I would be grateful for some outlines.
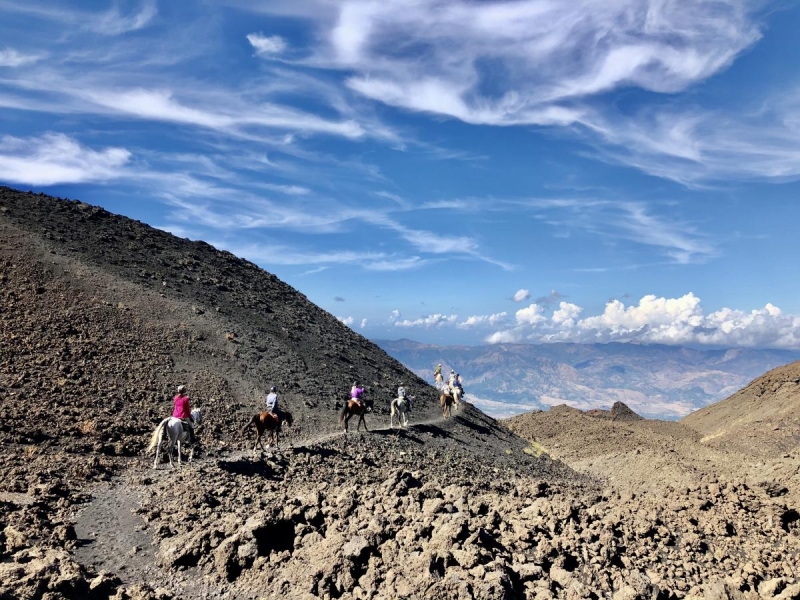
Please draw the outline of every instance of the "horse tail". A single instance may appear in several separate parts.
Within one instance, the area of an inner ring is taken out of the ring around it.
[[[151,437],[150,443],[146,451],[146,452],[150,452],[156,447],[160,440],[162,431],[169,419],[170,418],[164,418],[155,429]]]
[[[240,435],[245,433],[248,428],[253,424],[254,424],[258,416],[259,415],[253,415],[251,418],[244,426],[241,430]]]

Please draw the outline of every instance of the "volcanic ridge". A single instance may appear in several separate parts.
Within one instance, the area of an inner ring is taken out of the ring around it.
[[[642,419],[621,403],[610,410],[584,413],[565,406],[497,422],[464,401],[451,418],[443,418],[435,389],[289,286],[253,264],[204,243],[185,240],[84,203],[0,187],[0,598],[112,598],[116,600],[188,598],[497,598],[570,599],[800,598],[800,524],[797,438],[798,369],[771,373],[728,400],[675,423]],[[203,408],[200,457],[180,469],[152,468],[153,456],[143,453],[153,428],[172,409],[171,396],[184,383],[195,406]],[[251,433],[241,428],[258,411],[271,384],[279,387],[283,408],[293,413],[295,423],[283,432],[280,448],[254,454]],[[365,385],[375,410],[366,417],[370,430],[342,435],[337,414],[353,381]],[[416,398],[408,430],[389,428],[389,402],[401,384]]]

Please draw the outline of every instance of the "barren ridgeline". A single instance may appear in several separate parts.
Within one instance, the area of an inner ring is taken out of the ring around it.
[[[611,416],[556,408],[498,423],[466,403],[448,419],[442,419],[435,390],[375,346],[266,271],[203,243],[184,240],[85,204],[0,188],[0,475],[0,597],[5,598],[664,598],[800,598],[797,450],[790,448],[797,420],[746,428],[782,440],[771,452],[748,453],[746,445],[731,443],[742,414],[707,417],[701,424],[640,420],[620,406]],[[179,470],[151,469],[152,457],[142,455],[152,429],[170,410],[176,385],[186,384],[194,405],[203,408],[201,459]],[[240,433],[273,384],[280,388],[282,405],[295,416],[277,451],[252,454],[253,432]],[[365,418],[371,431],[341,435],[337,411],[353,380],[363,384],[376,409]],[[408,431],[389,429],[388,403],[401,383],[416,399]],[[778,388],[784,406],[798,406],[797,382],[788,377]],[[760,402],[769,404],[773,388],[766,386]]]

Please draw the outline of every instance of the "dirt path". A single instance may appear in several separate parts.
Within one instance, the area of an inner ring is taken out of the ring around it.
[[[93,500],[76,514],[75,530],[80,543],[75,551],[76,558],[83,565],[115,574],[126,584],[147,582],[153,585],[165,576],[156,565],[156,548],[152,544],[152,534],[136,511],[140,508],[148,489],[140,481],[145,470],[152,477],[168,477],[172,472],[170,468],[151,469],[150,457],[146,457],[141,468],[133,468],[119,480],[96,488],[93,492]],[[282,444],[284,449],[301,448],[345,437],[344,431],[335,431]],[[225,460],[251,460],[254,455],[252,448],[224,453]],[[190,574],[186,572],[169,582],[189,591],[187,587],[192,585]],[[408,429],[445,422],[441,415],[432,418],[410,423]],[[387,425],[356,433],[352,428],[347,436],[366,435],[375,432],[398,430]],[[190,464],[184,463],[184,469],[220,458],[215,456],[211,458],[201,458]],[[270,448],[267,452],[280,452],[280,449]],[[248,438],[248,447],[253,439]]]
[[[126,583],[138,582],[157,572],[151,542],[151,538],[142,519],[135,512],[140,506],[141,486],[133,483],[129,478],[95,489],[92,502],[79,513],[74,526],[78,538],[79,544],[74,553],[81,564],[116,574]]]

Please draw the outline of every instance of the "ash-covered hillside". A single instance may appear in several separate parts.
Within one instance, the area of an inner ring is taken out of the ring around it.
[[[733,471],[713,475],[702,453],[674,478],[647,480],[649,472],[674,464],[679,447],[696,448],[700,434],[675,422],[639,436],[650,424],[620,405],[607,414],[575,415],[548,424],[534,416],[521,437],[467,403],[443,420],[433,389],[375,346],[263,270],[206,244],[187,241],[86,204],[0,188],[0,547],[0,599],[168,600],[182,598],[473,599],[599,599],[656,600],[800,597],[798,515],[792,490],[784,491],[780,477],[791,480],[788,462],[770,464],[773,476],[755,483],[735,475],[744,463],[738,455],[723,463]],[[144,450],[155,424],[171,411],[176,385],[186,384],[195,405],[204,408],[201,457],[180,470],[154,469]],[[254,454],[241,426],[262,406],[264,393],[273,383],[281,389],[284,408],[295,414],[280,449]],[[341,435],[335,408],[354,380],[365,384],[377,410],[366,417],[371,431]],[[407,431],[389,429],[387,403],[401,383],[418,399]],[[575,450],[558,460],[557,443]],[[605,467],[624,464],[615,480]]]
[[[723,401],[694,412],[683,419],[683,423],[702,433],[704,442],[714,446],[729,447],[757,456],[773,458],[790,451],[800,446],[800,361],[777,368],[755,379],[746,386]]]
[[[307,300],[303,295],[253,264],[201,242],[192,242],[77,201],[64,201],[2,188],[0,192],[4,341],[0,370],[4,394],[18,402],[44,394],[55,394],[71,405],[77,402],[111,414],[130,411],[140,417],[129,422],[145,423],[168,410],[175,386],[187,383],[195,404],[207,407],[209,420],[221,434],[220,422],[259,407],[269,386],[278,385],[285,406],[313,428],[333,429],[333,405],[344,398],[354,380],[366,386],[377,407],[386,408],[398,385],[403,384],[420,399],[420,410],[428,410],[432,394],[426,385],[380,349]],[[29,414],[18,425],[10,413],[5,424],[19,435],[25,434]],[[33,410],[47,410],[46,406],[33,405]]]

